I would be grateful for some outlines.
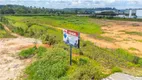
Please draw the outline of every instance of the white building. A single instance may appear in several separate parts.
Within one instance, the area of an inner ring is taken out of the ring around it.
[[[137,18],[142,18],[142,10],[137,10],[136,13]]]

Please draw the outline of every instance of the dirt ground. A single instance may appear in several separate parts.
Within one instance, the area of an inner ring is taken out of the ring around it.
[[[28,59],[20,60],[20,58],[18,56],[18,52],[22,50],[23,49],[29,48],[29,47],[33,46],[35,41],[38,43],[36,44],[40,44],[39,45],[43,43],[39,40],[37,40],[30,38],[6,38],[4,39],[0,39],[0,80],[15,80],[21,73],[25,67],[29,64],[30,64],[31,60],[32,59]]]
[[[100,35],[102,36],[109,37],[115,39],[115,41],[111,42],[110,42],[103,40],[98,40],[93,38],[89,38],[84,35],[81,35],[85,37],[83,38],[86,39],[87,41],[87,39],[92,41],[93,42],[97,45],[101,47],[114,48],[122,48],[127,50],[132,53],[133,53],[138,56],[142,57],[142,36],[136,35],[126,34],[126,32],[142,32],[142,23],[140,22],[125,21],[121,21],[107,20],[96,20],[98,19],[94,20],[94,18],[92,21],[96,22],[102,26],[102,30],[104,31],[104,34]]]

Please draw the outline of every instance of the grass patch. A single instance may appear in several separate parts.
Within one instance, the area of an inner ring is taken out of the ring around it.
[[[122,70],[118,67],[113,67],[111,71],[113,73],[118,72],[122,72]]]
[[[6,31],[5,30],[1,23],[0,24],[0,38],[12,38],[14,37],[11,35],[9,35],[11,34]]]
[[[32,48],[31,48],[24,50],[19,53],[19,57],[23,59],[26,58],[28,58],[34,55],[35,53],[36,48],[34,47]]]
[[[142,40],[137,40],[135,41],[142,42]]]
[[[132,47],[130,48],[129,49],[129,50],[136,51],[140,51],[137,49]]]
[[[74,57],[73,60],[74,64],[73,62],[73,66],[71,66],[67,72],[67,75],[69,75],[69,80],[80,80],[78,79],[83,80],[81,79],[89,80],[94,79],[95,80],[99,80],[104,77],[104,74],[102,74],[101,67],[98,62],[97,62],[93,60],[88,58],[89,57],[81,56],[77,56],[79,57]]]
[[[101,40],[103,40],[111,42],[115,41],[115,39],[109,37],[98,35],[100,34],[95,34],[97,35],[89,35],[89,37],[95,38]]]
[[[81,41],[80,49],[77,49],[73,48],[73,53],[77,53],[81,55],[81,56],[74,58],[73,59],[73,65],[69,67],[69,56],[67,52],[68,51],[69,53],[69,46],[65,45],[62,41],[62,31],[52,28],[47,26],[50,25],[64,28],[71,29],[85,33],[94,34],[99,35],[94,37],[97,37],[95,38],[103,39],[107,41],[113,41],[111,38],[99,36],[102,32],[99,25],[97,25],[93,23],[88,22],[88,17],[83,17],[65,16],[67,17],[61,16],[36,16],[26,17],[19,16],[21,17],[13,16],[8,16],[9,21],[13,23],[9,23],[11,24],[17,22],[21,22],[27,25],[29,27],[28,28],[24,34],[24,36],[27,36],[42,39],[44,43],[52,44],[53,48],[51,49],[39,48],[36,50],[27,52],[25,51],[22,53],[26,58],[32,55],[36,55],[37,59],[37,61],[32,64],[26,69],[27,79],[28,80],[47,80],[45,79],[54,80],[75,80],[82,79],[90,80],[92,79],[99,80],[105,75],[101,73],[105,72],[105,70],[109,70],[110,72],[106,75],[111,74],[111,70],[114,72],[120,71],[119,69],[124,68],[128,69],[133,68],[141,68],[142,63],[142,59],[131,54],[127,51],[122,49],[107,49],[98,47],[87,41]],[[136,65],[141,65],[139,66],[132,66],[130,67],[128,63]],[[13,20],[16,22],[13,22],[11,20]],[[115,69],[116,65],[118,68],[116,68]]]
[[[100,68],[99,70],[100,65],[95,61],[83,56],[75,57],[73,57],[73,65],[71,66],[69,66],[69,56],[66,51],[60,48],[55,48],[51,49],[47,49],[45,53],[44,51],[44,54],[40,55],[40,58],[37,58],[39,59],[28,67],[27,68],[25,73],[29,76],[26,77],[26,80],[77,80],[82,79],[80,80],[84,79],[88,80],[92,79],[99,80],[104,76],[101,72]]]
[[[126,34],[135,35],[142,36],[142,32],[125,32]]]
[[[35,62],[26,69],[26,74],[29,76],[25,79],[28,80],[58,80],[64,78],[64,77],[66,73],[67,68],[68,70],[68,61],[69,63],[68,59],[69,60],[67,56],[66,51],[65,51],[61,49],[48,49],[43,58],[42,58]]]
[[[30,22],[38,24],[44,24],[51,25],[57,27],[61,27],[63,28],[75,30],[83,33],[94,34],[101,34],[102,32],[102,31],[99,25],[98,24],[89,22],[89,18],[88,17],[84,17],[68,16],[34,16],[30,17],[26,16],[6,16],[6,18],[9,18],[7,19],[21,22]]]

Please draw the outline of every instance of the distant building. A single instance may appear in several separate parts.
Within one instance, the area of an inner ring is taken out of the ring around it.
[[[137,10],[136,13],[137,18],[142,18],[142,10]]]
[[[121,10],[114,8],[95,8],[91,9],[86,9],[85,8],[84,13],[80,13],[76,15],[79,16],[88,16],[103,17],[113,17],[128,18],[142,18],[142,9],[138,8],[140,9],[121,9]]]
[[[87,14],[77,14],[77,16],[91,16],[93,15]]]

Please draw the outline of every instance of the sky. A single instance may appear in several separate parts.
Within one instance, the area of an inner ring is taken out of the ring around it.
[[[106,7],[114,7],[119,9],[134,8],[142,8],[142,0],[0,0],[0,5],[11,4],[23,5],[28,6],[44,7],[49,8],[63,9],[64,8],[91,8]]]

